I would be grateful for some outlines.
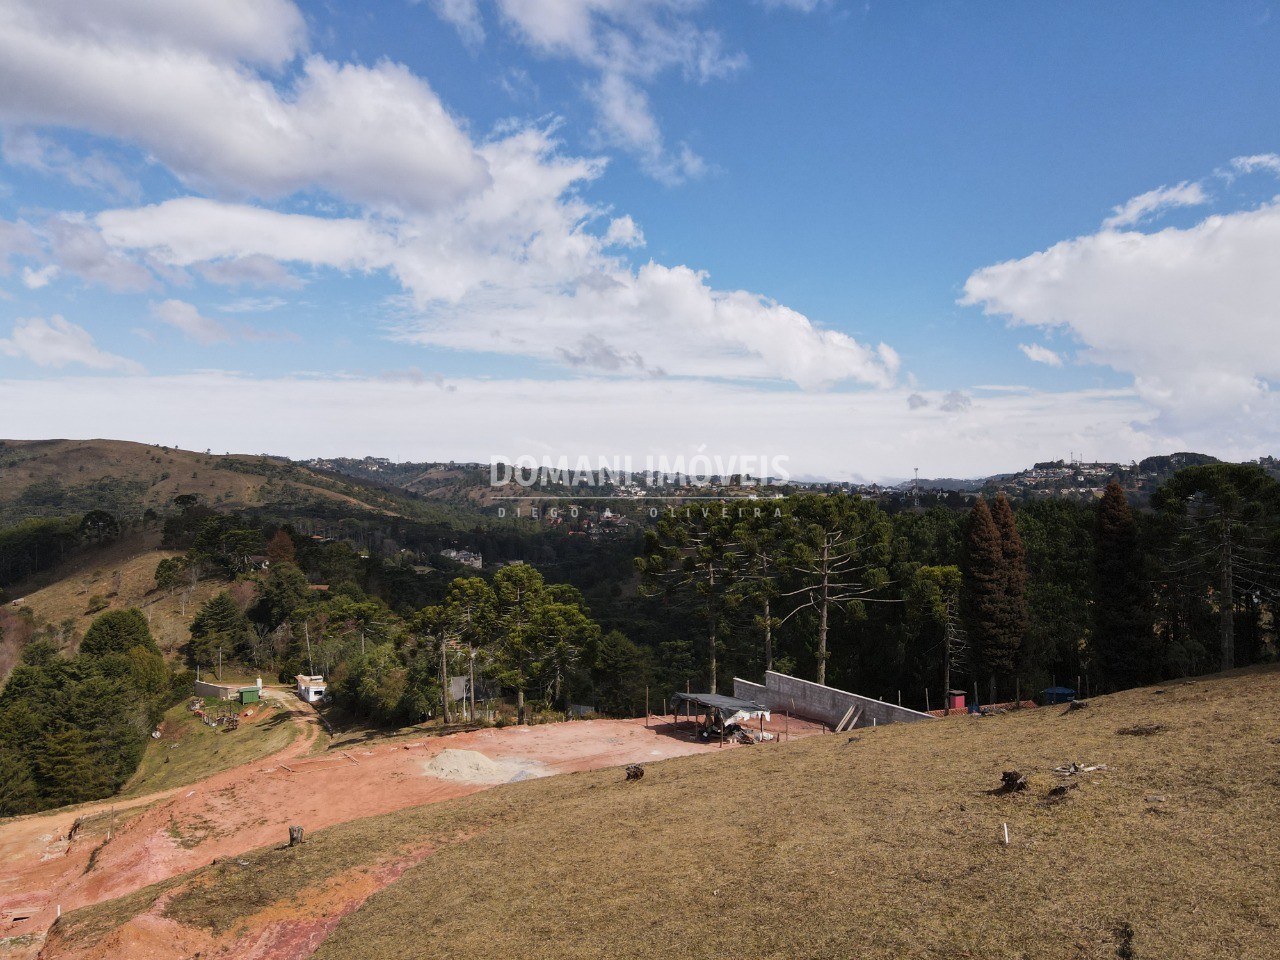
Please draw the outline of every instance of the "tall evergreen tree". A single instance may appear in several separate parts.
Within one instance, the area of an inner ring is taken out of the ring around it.
[[[89,627],[80,645],[80,653],[87,656],[99,657],[111,654],[123,654],[135,647],[142,646],[151,652],[160,653],[151,634],[145,617],[136,607],[125,610],[109,611],[98,616]]]
[[[1090,644],[1093,664],[1104,689],[1120,689],[1153,680],[1157,675],[1152,625],[1143,573],[1138,527],[1122,488],[1114,479],[1107,487],[1098,509],[1095,529],[1093,631]]]
[[[970,512],[964,564],[964,604],[976,674],[988,676],[994,690],[997,672],[1007,671],[1012,665],[1006,653],[1007,645],[1003,632],[1006,621],[1005,605],[1005,577],[1004,554],[1001,533],[985,500],[980,497]]]
[[[190,629],[192,640],[191,648],[193,661],[199,665],[216,667],[224,660],[245,659],[245,654],[252,652],[252,632],[247,618],[227,591],[222,591],[204,604],[193,619]]]
[[[1002,565],[1003,601],[1000,621],[1001,625],[998,649],[993,651],[992,663],[998,667],[999,672],[1012,672],[1029,627],[1029,615],[1027,599],[1027,568],[1025,551],[1011,506],[1004,493],[996,496],[992,509],[993,521],[1000,532]],[[990,699],[995,700],[994,685]]]

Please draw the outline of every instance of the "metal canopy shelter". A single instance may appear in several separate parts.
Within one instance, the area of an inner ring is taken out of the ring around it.
[[[676,692],[672,697],[673,728],[679,722],[678,717],[681,712],[690,719],[706,714],[705,726],[707,735],[717,728],[722,744],[726,725],[735,718],[744,719],[760,718],[761,733],[763,737],[763,723],[769,714],[768,709],[755,702],[717,694],[708,693]]]

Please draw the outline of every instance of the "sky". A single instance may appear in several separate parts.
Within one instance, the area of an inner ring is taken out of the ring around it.
[[[1280,19],[1269,2],[870,0],[323,0],[0,0],[0,437],[109,437],[223,452],[432,460],[667,458],[765,458],[795,477],[866,480],[985,475],[1062,457],[1124,461],[1187,449],[1239,460],[1280,452]]]

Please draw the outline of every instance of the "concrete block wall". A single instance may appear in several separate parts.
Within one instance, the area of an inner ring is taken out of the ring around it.
[[[840,722],[850,707],[862,708],[856,727],[866,727],[883,724],[937,719],[927,714],[772,671],[767,671],[764,685],[734,678],[734,696],[741,699],[752,700],[773,711],[787,711],[799,716],[822,722],[833,727]]]
[[[238,699],[239,687],[234,685],[221,685],[197,680],[194,687],[195,696],[226,699]]]

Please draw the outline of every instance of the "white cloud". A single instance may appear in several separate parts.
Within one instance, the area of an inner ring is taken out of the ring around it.
[[[246,297],[227,303],[219,305],[218,309],[225,313],[258,313],[269,312],[284,306],[288,303],[284,298],[274,297]]]
[[[1125,227],[1134,226],[1164,210],[1181,207],[1201,205],[1209,201],[1200,183],[1184,182],[1171,187],[1163,186],[1130,199],[1126,203],[1113,208],[1113,214],[1103,222],[1103,230],[1115,230]]]
[[[0,276],[7,276],[11,270],[10,259],[15,256],[38,257],[42,255],[42,245],[36,232],[24,221],[10,221],[0,220]]]
[[[50,264],[35,270],[29,267],[24,267],[22,273],[23,284],[29,289],[34,290],[43,288],[57,276],[59,269],[56,264]]]
[[[184,335],[205,346],[228,341],[231,337],[229,331],[218,321],[202,316],[194,305],[180,300],[170,299],[151,306],[151,313],[158,320],[181,331]]]
[[[863,345],[843,333],[818,328],[800,314],[751,292],[715,290],[705,275],[687,267],[649,263],[635,269],[608,248],[642,243],[642,233],[629,217],[613,218],[602,239],[584,228],[603,214],[574,195],[573,186],[598,177],[603,167],[598,161],[559,157],[547,131],[527,127],[479,147],[492,174],[492,187],[445,212],[411,218],[323,218],[189,197],[142,208],[102,212],[95,220],[110,245],[171,267],[204,269],[203,263],[259,257],[348,271],[389,271],[410,292],[408,311],[395,332],[405,342],[527,357],[573,368],[624,374],[779,379],[817,388],[848,380],[883,387],[893,382],[900,362],[890,347]]]
[[[233,259],[201,262],[196,267],[201,276],[209,282],[225,286],[238,287],[245,285],[255,287],[273,287],[297,289],[305,285],[305,281],[289,272],[283,265],[267,256],[252,255]]]
[[[217,0],[216,4],[199,0],[96,0],[88,5],[80,0],[38,0],[39,18],[43,26],[64,36],[97,41],[104,40],[118,45],[137,44],[175,50],[219,55],[278,68],[305,49],[306,27],[300,12],[290,0]],[[11,0],[5,5],[16,8],[37,6]]]
[[[1056,352],[1040,344],[1019,344],[1019,348],[1031,361],[1055,367],[1060,367],[1064,364],[1061,356]]]
[[[630,456],[639,468],[646,456],[691,457],[702,447],[708,456],[784,456],[793,475],[880,479],[907,476],[918,465],[922,475],[979,475],[1020,468],[1071,449],[1087,449],[1098,458],[1124,460],[1183,447],[1181,441],[1225,458],[1256,454],[1256,448],[1232,446],[1214,435],[1172,438],[1149,431],[1150,410],[1129,392],[1022,393],[975,397],[962,416],[942,410],[943,394],[928,393],[929,406],[909,411],[906,390],[820,394],[683,380],[581,378],[565,381],[448,379],[408,372],[367,379],[251,379],[222,374],[133,378],[113,381],[109,392],[92,379],[66,378],[37,382],[0,380],[0,408],[28,410],[23,426],[31,436],[102,435],[200,448],[263,450],[293,456],[376,454],[404,460],[445,458],[486,461],[491,455]],[[831,443],[834,436],[852,437],[852,443]],[[422,423],[432,423],[429,439],[423,436]]]
[[[1168,228],[1152,234],[1108,231],[1059,243],[1046,250],[977,271],[966,281],[962,303],[981,305],[986,314],[1006,316],[1012,324],[1068,329],[1086,348],[1078,357],[1133,375],[1137,392],[1162,412],[1165,430],[1193,433],[1215,422],[1224,434],[1221,442],[1255,429],[1275,407],[1273,384],[1280,380],[1280,270],[1280,204],[1273,202],[1257,209],[1209,217],[1186,229]]]
[[[1247,174],[1257,172],[1267,172],[1280,175],[1280,155],[1271,153],[1265,154],[1236,157],[1231,160],[1231,169],[1238,174]]]
[[[600,235],[607,209],[585,202],[578,190],[603,174],[603,159],[562,156],[549,128],[505,126],[489,140],[473,142],[424,83],[399,65],[353,66],[302,55],[302,33],[278,3],[256,10],[237,3],[210,17],[208,43],[161,15],[155,32],[145,28],[152,0],[107,0],[92,29],[67,26],[69,2],[0,5],[0,116],[32,124],[63,124],[134,141],[185,180],[218,188],[219,199],[189,196],[141,207],[103,211],[91,221],[71,214],[53,218],[42,228],[52,266],[122,292],[190,282],[193,271],[212,283],[297,286],[289,266],[392,274],[408,294],[392,334],[405,342],[529,358],[584,373],[781,380],[819,389],[847,381],[883,387],[893,384],[900,362],[889,345],[864,345],[749,290],[716,290],[706,275],[685,265],[632,264],[622,254],[643,244],[643,233],[629,216],[611,217]],[[695,28],[684,0],[502,0],[502,14],[536,50],[580,60],[641,104],[616,113],[618,133],[669,179],[695,173],[700,162],[690,151],[666,151],[655,124],[646,127],[647,98],[636,84],[675,68],[698,82],[734,70],[741,60],[722,53],[718,35]],[[285,195],[312,184],[360,205],[322,216],[283,212],[230,198]],[[161,319],[208,343],[224,335],[186,301],[166,300]],[[247,65],[292,63],[291,72],[269,82]],[[264,16],[261,44],[234,25]]]
[[[597,133],[603,143],[635,154],[644,170],[656,179],[671,184],[705,174],[706,163],[685,143],[668,146],[644,86],[666,71],[678,71],[688,80],[700,83],[731,74],[746,65],[744,55],[726,52],[718,32],[700,27],[694,16],[705,4],[704,0],[493,0],[499,19],[511,34],[541,56],[575,62],[594,73],[585,91],[598,113]],[[433,6],[443,19],[457,26],[465,41],[473,44],[483,37],[479,0],[433,0]]]
[[[84,5],[65,0],[36,3],[11,1],[0,6],[0,120],[34,126],[69,126],[138,143],[185,181],[237,196],[282,197],[314,186],[355,202],[418,209],[436,208],[484,186],[488,174],[466,135],[427,84],[401,65],[383,62],[372,67],[336,64],[315,55],[304,58],[289,81],[277,85],[246,68],[245,61],[281,64],[299,51],[297,8],[282,0],[260,5],[244,0],[228,4],[177,3],[165,14],[161,0],[117,0],[99,5],[76,26]]]
[[[141,367],[135,361],[100,350],[95,346],[93,337],[88,331],[58,315],[52,315],[48,320],[38,317],[16,320],[10,339],[0,339],[0,354],[16,358],[24,358],[42,367],[63,368],[71,363],[102,370],[118,370],[130,373],[141,373]],[[31,412],[30,402],[19,399],[5,408]]]
[[[9,165],[24,166],[75,185],[106,194],[114,199],[135,201],[142,195],[139,184],[126,175],[117,165],[96,152],[83,157],[76,156],[69,149],[31,131],[5,132],[0,155]]]
[[[605,246],[643,247],[645,243],[643,232],[629,215],[612,219],[604,237]]]
[[[43,225],[42,231],[49,244],[51,256],[62,269],[118,292],[145,291],[155,286],[156,280],[148,269],[108,245],[98,230],[78,216],[65,215],[52,218]]]
[[[474,46],[483,42],[485,34],[478,0],[429,0],[434,11],[440,18],[455,27],[465,42]]]

